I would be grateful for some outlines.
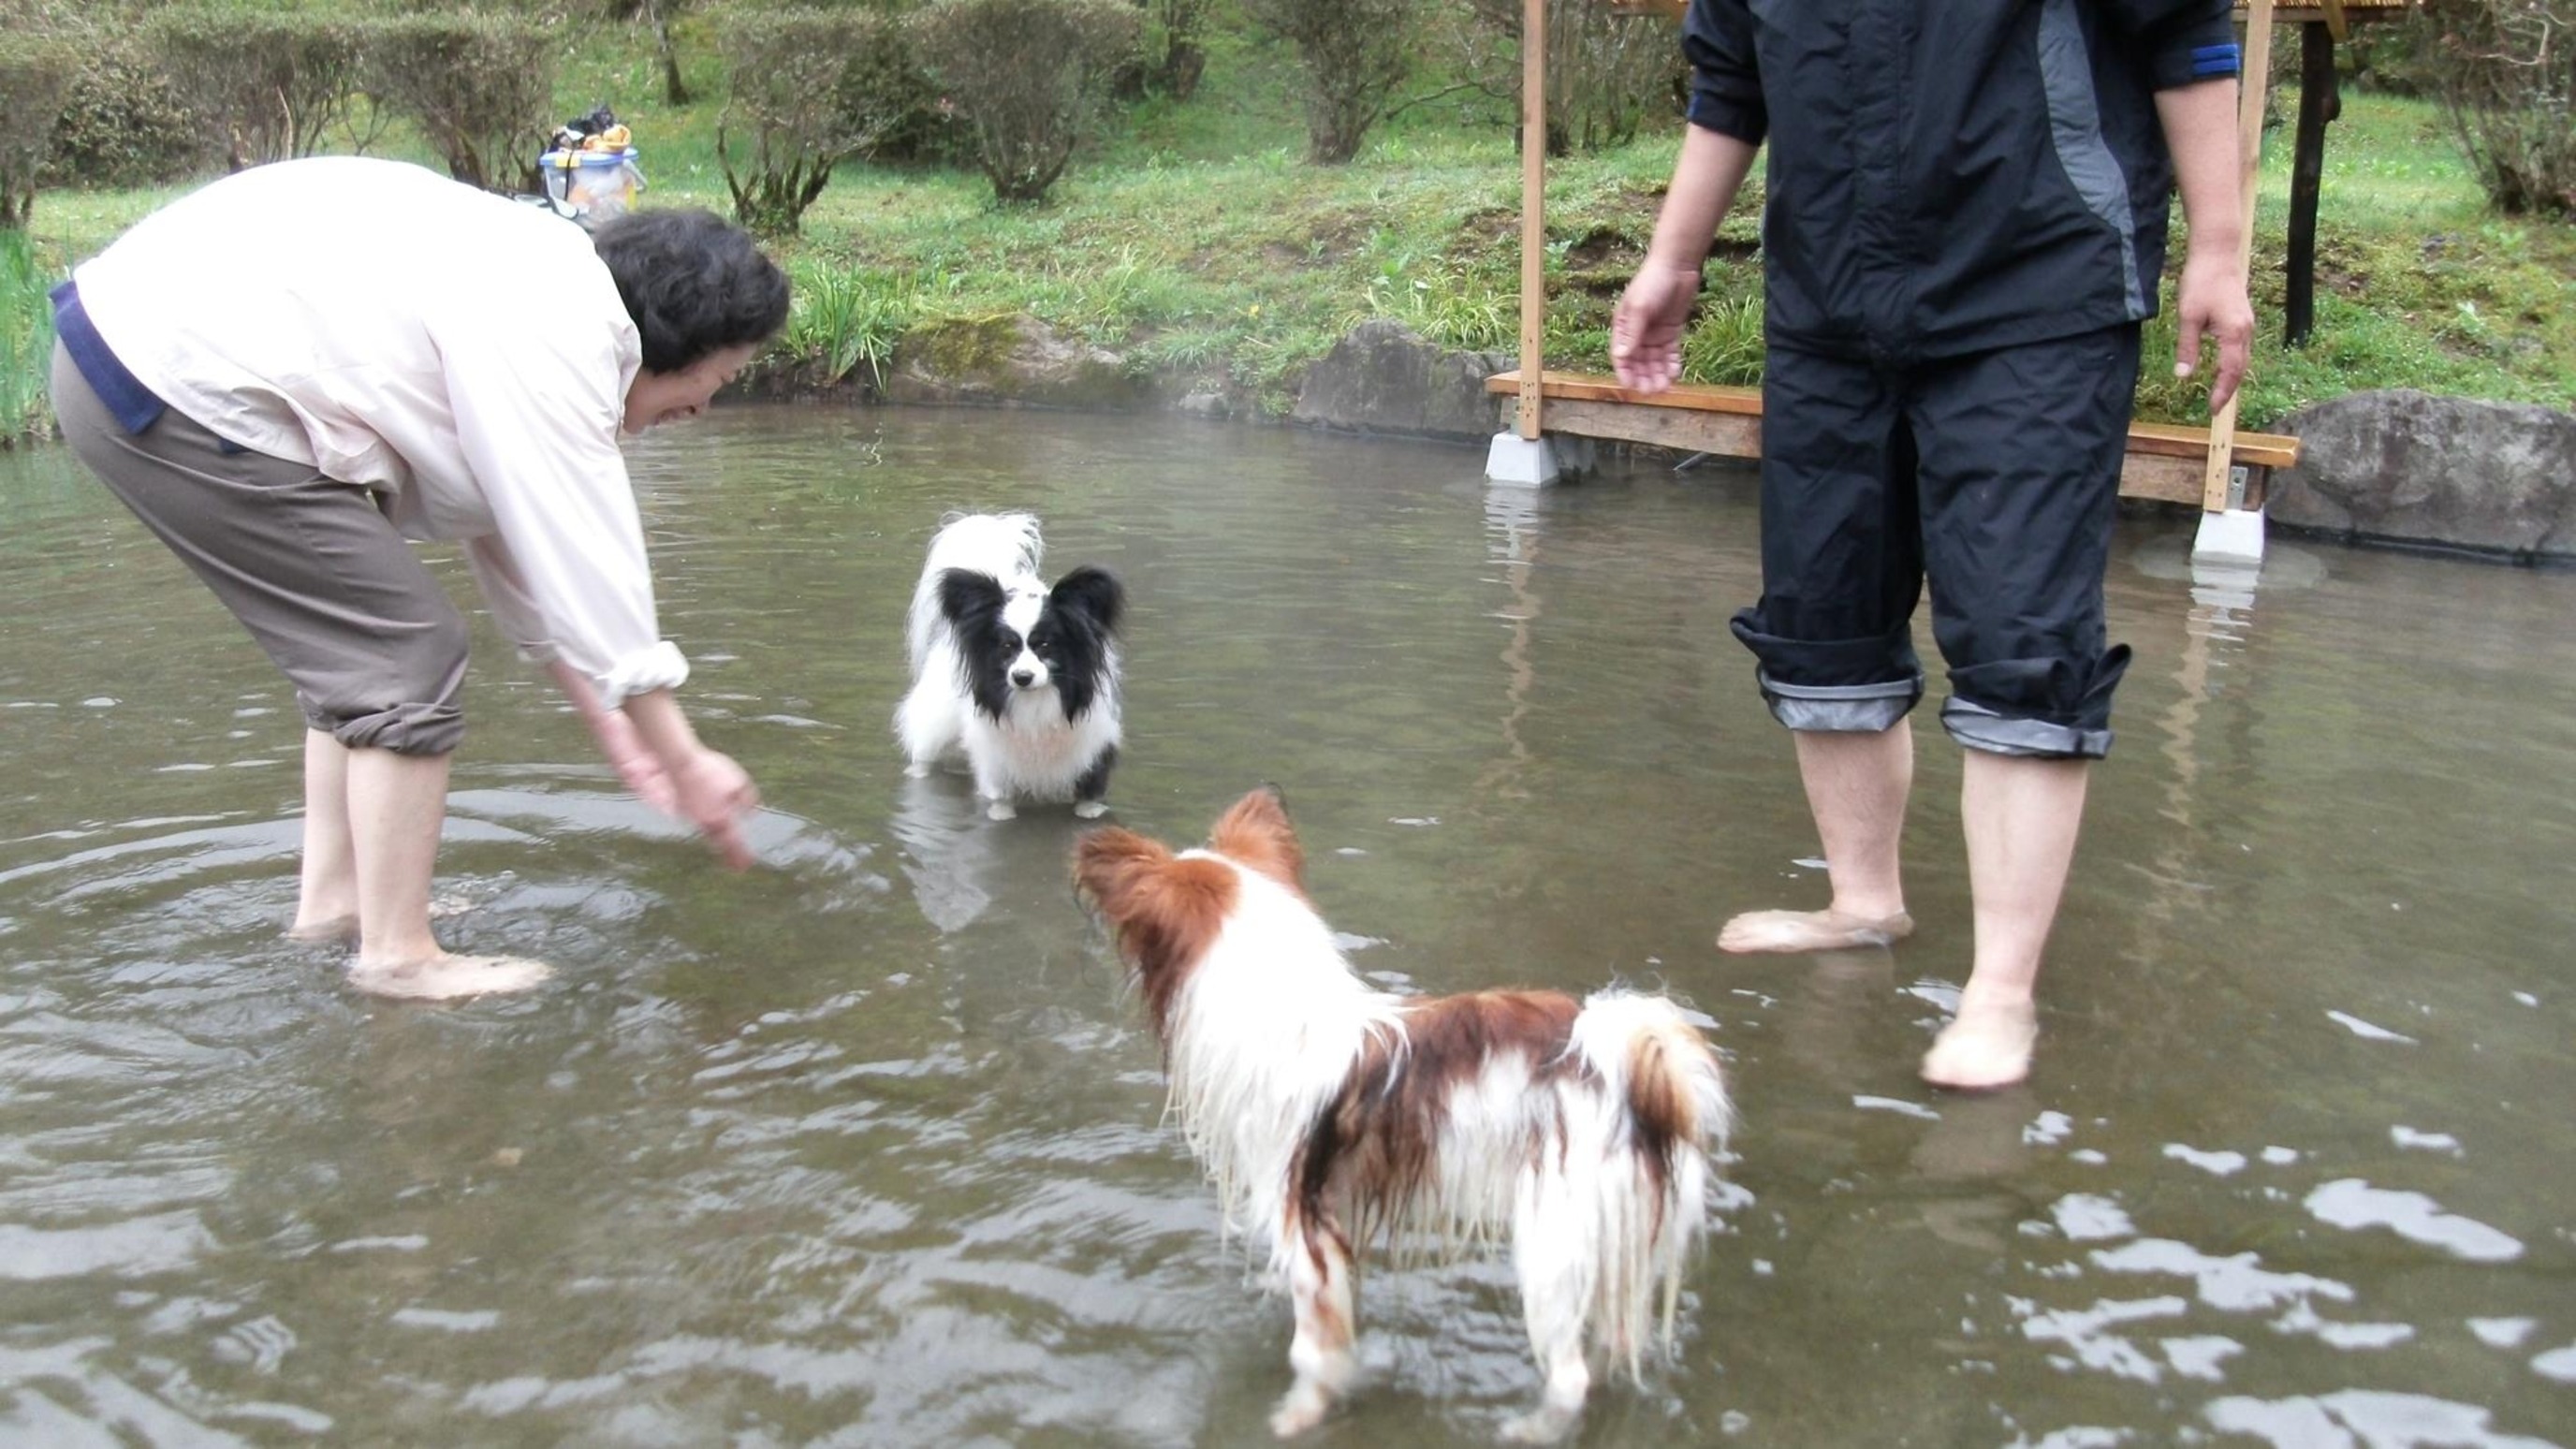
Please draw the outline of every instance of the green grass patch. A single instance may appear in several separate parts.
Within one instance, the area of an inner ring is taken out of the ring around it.
[[[39,432],[49,424],[48,387],[55,336],[48,293],[57,276],[40,262],[36,250],[20,232],[0,230],[0,443]]]
[[[1509,352],[1517,346],[1519,169],[1507,107],[1466,91],[1404,112],[1344,168],[1308,167],[1293,65],[1278,45],[1223,26],[1208,37],[1208,71],[1190,102],[1150,101],[1123,111],[1066,174],[1044,207],[998,207],[975,171],[847,164],[779,253],[796,283],[796,309],[770,368],[810,379],[866,379],[912,331],[1022,312],[1151,368],[1227,383],[1270,412],[1290,407],[1300,374],[1361,319],[1392,316],[1444,346]],[[2576,401],[2576,228],[2490,214],[2440,114],[2429,104],[2353,93],[2328,138],[2315,341],[2301,351],[2281,347],[2282,258],[2289,162],[2286,132],[2270,140],[2258,216],[2255,286],[2260,333],[2242,421],[2262,428],[2308,402],[2367,388],[2402,387],[2567,406]],[[1679,138],[1670,126],[1613,151],[1552,162],[1548,198],[1546,359],[1551,367],[1605,372],[1609,313],[1648,240]],[[707,36],[681,29],[687,79],[703,99],[667,107],[648,29],[590,25],[560,54],[556,109],[567,116],[606,102],[636,129],[652,205],[727,206],[713,144],[722,77]],[[1685,355],[1686,377],[1733,385],[1758,381],[1762,356],[1757,183],[1730,216]],[[57,275],[173,192],[46,193],[34,226],[37,269]],[[2151,330],[2140,417],[2204,421],[2199,392],[2170,378],[2171,324]],[[426,160],[418,141],[395,128],[376,151]]]

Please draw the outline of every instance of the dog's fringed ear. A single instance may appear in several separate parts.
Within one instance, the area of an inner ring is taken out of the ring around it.
[[[1173,1013],[1184,984],[1221,932],[1235,901],[1238,876],[1222,862],[1202,857],[1179,859],[1162,844],[1113,826],[1084,835],[1074,851],[1074,873],[1078,895],[1104,917],[1149,1006],[1157,1032],[1168,1044],[1173,1028]]]
[[[962,635],[972,635],[989,628],[999,617],[1006,601],[1002,586],[990,576],[972,570],[952,568],[942,572],[938,587],[941,612]]]
[[[1211,833],[1211,846],[1214,851],[1303,895],[1303,852],[1279,790],[1267,784],[1247,794],[1221,817]]]
[[[1116,633],[1124,614],[1125,590],[1115,576],[1096,566],[1084,565],[1069,572],[1053,586],[1050,595],[1051,604],[1059,611],[1088,618],[1103,635]]]
[[[1078,842],[1073,853],[1073,879],[1080,900],[1116,924],[1132,915],[1138,895],[1154,872],[1172,863],[1173,853],[1162,844],[1122,828],[1108,827],[1087,832]]]

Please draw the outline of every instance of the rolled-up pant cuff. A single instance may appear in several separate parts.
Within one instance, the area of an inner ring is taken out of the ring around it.
[[[1939,716],[1946,732],[1964,747],[1998,755],[2053,759],[2098,759],[2106,757],[2115,736],[2109,728],[2085,728],[2038,719],[2008,717],[1970,701],[1953,696],[1944,703]]]
[[[2112,697],[2128,666],[2132,651],[2123,643],[2093,658],[2042,657],[1996,661],[1951,671],[1954,693],[1941,710],[1943,728],[1962,746],[2000,755],[2061,759],[2099,759],[2107,756],[2114,737],[2109,725]]]
[[[1921,675],[1880,683],[1845,685],[1796,685],[1777,682],[1764,670],[1756,669],[1763,696],[1774,718],[1792,731],[1875,733],[1887,730],[1905,717],[1919,701],[1925,684]]]
[[[462,708],[451,702],[408,703],[351,717],[336,716],[299,691],[298,701],[309,728],[329,734],[347,748],[381,748],[397,754],[429,756],[451,754],[459,747],[465,727]]]

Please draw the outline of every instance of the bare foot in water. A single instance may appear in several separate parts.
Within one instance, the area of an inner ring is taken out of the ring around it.
[[[1920,1076],[1931,1085],[1962,1091],[1987,1091],[2015,1085],[2027,1078],[2037,1030],[2033,1003],[1994,1004],[1976,1003],[1963,998],[1959,1014],[1942,1030],[1921,1062]]]
[[[1883,917],[1846,916],[1829,910],[1809,912],[1770,910],[1743,913],[1726,922],[1716,941],[1720,949],[1736,953],[1801,953],[1869,946],[1884,946],[1911,934],[1913,926],[1910,916],[1902,912]]]
[[[300,942],[333,943],[353,943],[359,935],[359,922],[354,914],[319,917],[309,921],[299,920],[284,932],[287,939]]]
[[[551,971],[544,964],[512,957],[443,955],[434,958],[391,963],[358,963],[349,968],[350,985],[363,992],[391,998],[421,1000],[447,1000],[530,989],[547,978]]]

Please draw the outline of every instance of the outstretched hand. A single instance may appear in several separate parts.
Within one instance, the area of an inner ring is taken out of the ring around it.
[[[759,806],[759,795],[746,771],[726,755],[702,747],[669,776],[677,803],[677,813],[697,828],[728,866],[737,870],[749,867],[756,859],[743,833],[743,824]]]
[[[1623,388],[1650,394],[1666,390],[1679,378],[1682,366],[1681,341],[1701,281],[1696,271],[1679,270],[1648,263],[1629,284],[1616,307],[1611,324],[1610,356],[1613,370]]]
[[[2254,322],[2245,273],[2232,257],[2194,255],[2188,256],[2179,283],[2176,311],[2178,332],[2174,369],[2176,378],[2190,378],[2197,369],[2205,341],[2217,347],[2217,370],[2210,387],[2209,406],[2214,415],[2234,397],[2247,370]]]
[[[676,789],[660,760],[647,747],[633,725],[621,712],[608,711],[593,720],[594,733],[607,759],[627,788],[656,812],[666,815],[678,815]]]

